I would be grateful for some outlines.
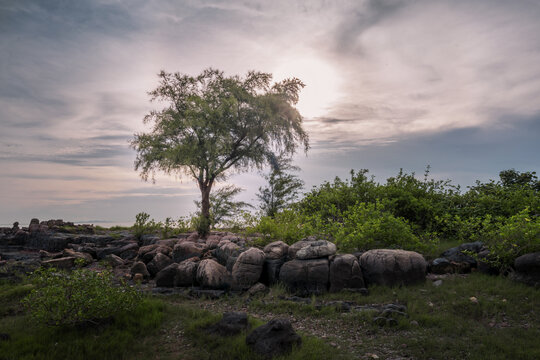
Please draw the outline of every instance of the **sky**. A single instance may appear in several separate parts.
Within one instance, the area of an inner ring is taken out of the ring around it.
[[[307,190],[337,176],[347,178],[351,169],[368,169],[379,183],[403,170],[421,175],[428,164],[434,179],[449,179],[465,188],[478,180],[496,179],[500,170],[540,171],[540,0],[435,0],[267,1],[79,0],[0,0],[0,224],[27,223],[32,217],[91,223],[98,225],[131,224],[138,212],[145,211],[157,220],[188,215],[196,210],[193,201],[201,195],[191,179],[159,174],[155,183],[142,181],[133,166],[136,153],[128,146],[135,133],[149,130],[141,120],[152,109],[160,110],[160,104],[150,102],[148,92],[157,86],[159,70],[196,75],[209,66],[220,69],[230,76],[256,70],[272,73],[276,81],[295,76],[306,84],[297,107],[304,117],[304,126],[310,137],[311,149],[294,157]],[[239,199],[256,203],[256,191],[265,182],[259,171],[232,174],[228,181],[245,189]]]

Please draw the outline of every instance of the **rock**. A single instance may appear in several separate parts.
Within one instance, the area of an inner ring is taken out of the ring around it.
[[[330,287],[330,292],[337,292],[345,288],[365,288],[362,272],[357,258],[351,254],[346,254],[344,255],[337,255],[332,262],[330,266],[330,271],[329,275]]]
[[[161,246],[165,246],[170,248],[174,248],[175,245],[178,241],[178,239],[170,238],[172,239],[164,239],[156,241],[156,244]]]
[[[319,240],[313,242],[297,251],[295,257],[298,259],[306,260],[309,259],[316,259],[330,256],[335,254],[337,249],[335,244],[325,240]]]
[[[189,291],[189,295],[193,297],[200,298],[214,299],[218,299],[222,297],[226,294],[225,290],[213,290],[205,289],[191,288]]]
[[[289,247],[287,244],[282,241],[275,241],[265,246],[263,250],[267,259],[280,259],[287,256]]]
[[[171,253],[172,253],[172,249],[168,247],[160,245],[155,244],[151,246],[155,246],[150,251],[144,252],[141,257],[141,249],[140,247],[138,257],[143,261],[148,264],[157,254],[162,254],[167,256],[168,258]]]
[[[239,255],[238,258],[234,264],[232,271],[232,277],[235,286],[241,289],[247,289],[256,283],[257,283],[261,275],[265,258],[265,254],[262,250],[252,247]]]
[[[108,255],[115,254],[119,254],[120,247],[108,247],[104,248],[98,249],[96,251],[96,255],[98,260],[104,260]]]
[[[211,325],[205,329],[208,333],[215,334],[222,336],[233,336],[238,334],[248,329],[248,318],[247,313],[243,312],[228,312],[224,313],[222,319],[218,323]]]
[[[230,280],[225,267],[212,259],[205,259],[200,262],[197,270],[196,277],[197,281],[202,287],[212,289],[217,289],[228,288],[230,285]]]
[[[124,265],[124,260],[118,256],[113,254],[109,254],[103,259],[112,267],[116,267]]]
[[[364,278],[367,284],[374,284],[390,286],[399,285],[407,285],[419,282],[425,281],[427,264],[424,258],[419,254],[415,252],[402,250],[381,249],[371,250],[364,253],[360,258],[360,264]]]
[[[146,266],[144,262],[140,261],[134,263],[130,271],[132,275],[134,275],[138,273],[143,275],[145,279],[150,277],[150,273],[148,271]]]
[[[512,273],[510,273],[510,277],[514,280],[520,282],[533,286],[540,286],[540,252],[536,252],[523,255],[515,259],[514,264],[515,271]]]
[[[178,270],[175,276],[174,281],[174,287],[184,287],[193,286],[197,283],[196,280],[196,275],[198,266],[197,262],[193,261],[193,258],[182,261],[177,267]]]
[[[459,268],[458,264],[450,262],[448,259],[444,258],[437,258],[432,261],[430,265],[430,269],[431,273],[436,274],[459,273]]]
[[[156,274],[155,281],[156,286],[161,287],[173,287],[174,285],[175,279],[178,273],[178,263],[172,263],[164,268]]]
[[[179,243],[174,246],[173,253],[173,260],[179,263],[185,260],[193,257],[197,257],[201,258],[203,254],[206,249],[206,245],[188,241],[184,241]]]
[[[441,258],[445,258],[451,263],[455,263],[453,267],[454,272],[458,272],[463,273],[470,272],[471,269],[477,267],[477,263],[476,259],[462,252],[465,251],[469,251],[475,253],[479,253],[482,249],[483,245],[482,242],[474,242],[470,243],[466,243],[462,244],[457,247],[451,248],[447,250],[441,254]]]
[[[211,250],[217,248],[218,245],[221,240],[221,236],[219,235],[211,235],[206,239],[206,243],[207,249]]]
[[[443,283],[443,281],[439,279],[435,281],[434,280],[432,284],[436,287],[438,287],[442,285]]]
[[[303,296],[304,295],[319,294],[326,292],[328,287],[329,271],[328,259],[323,259],[301,260],[296,259],[284,263],[280,270],[279,279],[281,281],[293,292]]]
[[[53,267],[59,269],[72,269],[75,265],[75,260],[78,258],[74,257],[64,257],[56,259],[48,260],[42,262],[42,266],[49,267]]]
[[[63,254],[64,257],[74,257],[78,259],[82,259],[83,260],[85,265],[89,264],[93,262],[93,258],[90,254],[81,252],[77,252],[71,249],[64,249]]]
[[[273,285],[278,281],[279,277],[279,273],[282,266],[286,262],[286,257],[278,259],[270,259],[266,258],[263,266],[263,270],[261,276],[261,282],[267,285]]]
[[[154,276],[160,271],[166,267],[173,263],[172,259],[170,258],[166,255],[162,253],[157,253],[151,261],[147,264],[147,268],[149,272],[152,276]]]
[[[135,273],[132,278],[135,283],[141,283],[144,279],[144,275],[141,273]]]
[[[289,245],[288,252],[288,260],[292,260],[296,258],[296,253],[301,249],[316,241],[316,237],[311,237],[297,242],[290,246]]]
[[[236,262],[238,258],[239,257],[235,257],[231,256],[227,258],[227,260],[226,265],[225,265],[228,272],[231,273],[232,273],[234,265]]]
[[[228,240],[221,240],[217,247],[214,251],[214,255],[217,259],[220,264],[226,265],[229,257],[235,257],[239,256],[242,251],[241,247],[234,243]]]
[[[498,268],[494,266],[489,263],[490,258],[490,254],[489,250],[483,250],[478,253],[477,270],[482,273],[489,275],[499,275],[500,272]]]
[[[268,288],[263,284],[261,283],[257,283],[250,288],[249,288],[247,292],[249,296],[254,296],[260,294],[264,294],[268,292]]]
[[[291,352],[294,346],[301,346],[302,341],[300,336],[294,331],[290,322],[288,319],[274,319],[267,323],[257,328],[250,333],[246,338],[246,344],[257,353],[268,358],[287,354]]]

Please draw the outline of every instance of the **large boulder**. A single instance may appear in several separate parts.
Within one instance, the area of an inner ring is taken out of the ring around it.
[[[71,257],[64,257],[55,259],[47,260],[42,262],[42,266],[47,267],[51,267],[59,269],[70,269],[74,267],[75,265],[75,260],[78,258],[74,257],[70,256]]]
[[[197,257],[201,258],[206,248],[204,244],[188,241],[184,241],[179,243],[174,246],[173,253],[173,257],[172,255],[174,261],[179,263],[185,260],[193,257]]]
[[[174,285],[174,281],[177,275],[178,271],[178,264],[176,263],[172,263],[164,268],[160,271],[158,272],[155,278],[155,282],[156,286],[161,287],[173,287]]]
[[[540,252],[536,252],[523,255],[515,259],[514,264],[515,271],[511,275],[511,279],[533,286],[540,286]]]
[[[287,319],[274,319],[269,322],[255,329],[246,337],[246,344],[250,347],[257,353],[267,358],[283,355],[291,352],[294,346],[301,346],[302,341],[300,336],[295,332],[289,320]]]
[[[282,241],[276,241],[266,245],[263,250],[267,259],[279,259],[287,256],[288,254],[289,245],[288,245]]]
[[[66,257],[75,257],[76,259],[80,259],[85,262],[84,263],[85,265],[93,262],[93,258],[90,254],[82,252],[78,252],[71,249],[64,249],[63,252],[63,256]]]
[[[302,295],[320,294],[326,291],[328,287],[329,273],[329,265],[327,259],[322,259],[302,260],[296,259],[284,263],[280,270],[279,278],[289,289],[292,292]]]
[[[335,254],[337,249],[335,244],[325,240],[319,240],[310,243],[310,244],[303,247],[297,251],[295,257],[302,260],[312,259],[316,259],[330,256]]]
[[[364,279],[368,285],[374,284],[390,286],[397,285],[406,285],[425,281],[427,264],[424,258],[418,253],[410,251],[389,249],[377,249],[375,250],[370,250],[362,254],[360,258],[360,264]]]
[[[195,259],[191,258],[179,263],[177,267],[178,270],[175,276],[174,281],[174,287],[188,287],[193,286],[197,283],[196,278],[198,263],[193,260]]]
[[[104,259],[104,261],[108,263],[111,267],[116,267],[124,265],[124,260],[118,256],[113,254],[108,254]]]
[[[288,260],[292,260],[296,258],[296,253],[301,249],[305,247],[310,245],[313,242],[317,241],[315,237],[309,237],[307,238],[299,241],[289,246],[288,251]]]
[[[204,288],[215,289],[221,289],[230,287],[230,280],[229,276],[225,267],[216,261],[212,259],[205,259],[200,262],[197,270],[196,279],[199,284]]]
[[[249,289],[253,284],[257,283],[261,275],[265,258],[265,254],[262,250],[252,247],[239,255],[232,269],[232,277],[235,286],[241,289]]]
[[[135,262],[131,268],[130,273],[133,275],[138,274],[142,274],[145,279],[146,277],[146,279],[150,277],[150,273],[148,271],[146,266],[144,262],[140,261],[136,262]]]
[[[362,273],[357,257],[351,254],[347,254],[343,255],[337,255],[332,262],[330,266],[330,274],[329,278],[330,284],[330,292],[337,292],[345,288],[361,288],[365,287]]]
[[[153,258],[147,265],[147,268],[149,272],[152,276],[154,276],[160,271],[166,267],[173,263],[172,259],[166,255],[162,253],[157,253]]]
[[[451,248],[443,252],[440,257],[448,260],[448,261],[452,266],[446,268],[450,269],[450,272],[457,273],[466,273],[470,272],[472,268],[477,268],[477,260],[473,257],[466,253],[475,253],[477,254],[483,250],[483,243],[478,241],[476,242],[466,243],[462,244],[457,247]],[[440,273],[440,268],[435,267],[436,272]],[[434,271],[433,268],[433,263],[432,266],[432,271]]]
[[[242,248],[238,245],[228,240],[221,240],[217,247],[214,251],[214,256],[216,257],[220,264],[226,266],[228,261],[229,257],[238,257],[242,251]]]

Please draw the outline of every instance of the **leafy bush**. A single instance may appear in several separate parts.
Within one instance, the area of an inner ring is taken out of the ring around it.
[[[420,251],[424,250],[430,245],[426,242],[421,242],[419,238],[414,234],[406,220],[397,217],[386,211],[381,210],[381,204],[365,203],[358,203],[343,213],[341,222],[332,224],[331,227],[335,228],[333,234],[336,244],[344,251],[365,250],[376,248],[399,248]]]
[[[22,301],[24,305],[30,312],[31,316],[39,322],[48,325],[63,325],[96,324],[110,319],[120,313],[133,310],[143,297],[137,290],[122,283],[117,286],[113,283],[114,278],[109,271],[97,272],[86,269],[78,269],[69,273],[51,269],[39,269],[33,273],[31,279],[35,287]]]
[[[490,250],[489,262],[498,267],[501,271],[505,271],[512,265],[515,258],[527,253],[540,251],[540,220],[536,214],[531,214],[528,208],[527,208],[503,222],[498,223],[496,227],[490,231],[489,236],[485,241],[485,246]]]
[[[156,223],[154,219],[150,219],[150,214],[143,212],[141,212],[136,215],[136,220],[132,228],[136,239],[140,240],[144,234],[151,234],[157,232],[161,227],[159,223]]]

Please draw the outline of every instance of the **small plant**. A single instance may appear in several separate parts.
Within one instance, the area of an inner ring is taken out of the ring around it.
[[[160,224],[155,222],[154,218],[150,220],[150,214],[143,212],[141,212],[136,215],[136,219],[135,223],[132,228],[136,239],[139,240],[141,239],[143,235],[148,234],[154,233],[160,229]]]
[[[109,271],[97,272],[86,269],[78,269],[69,273],[51,269],[37,269],[30,278],[35,287],[22,301],[23,305],[29,310],[32,317],[40,323],[52,326],[91,324],[98,324],[111,319],[117,314],[128,311],[133,310],[142,299],[142,295],[134,288],[129,287],[125,283],[121,283],[117,286],[113,284],[114,277]]]

